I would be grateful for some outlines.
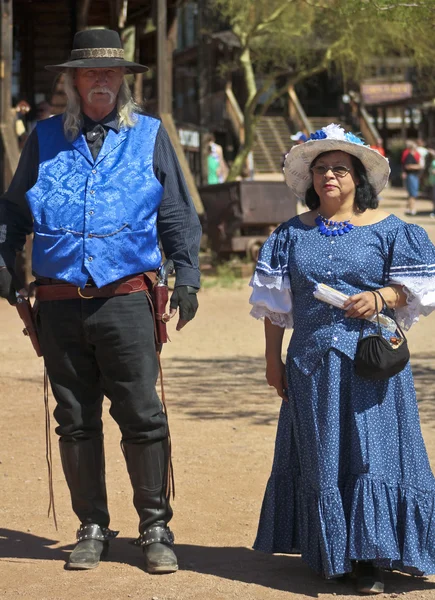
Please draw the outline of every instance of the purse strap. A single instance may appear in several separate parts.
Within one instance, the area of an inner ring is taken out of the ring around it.
[[[386,311],[387,315],[395,322],[397,329],[400,333],[402,337],[406,342],[408,340],[407,339],[402,329],[398,323],[395,317],[393,312],[388,306],[383,296],[379,290],[375,290],[373,293],[379,295],[382,301]]]
[[[407,342],[407,339],[402,329],[395,318],[394,314],[387,304],[383,296],[380,291],[376,290],[369,290],[374,295],[375,301],[376,316],[377,324],[378,334],[381,335],[381,327],[379,317],[378,301],[377,294],[381,299],[386,311],[389,317],[395,322],[396,328],[400,333],[404,341]],[[363,337],[363,335],[365,326],[364,319],[363,319],[360,330],[359,339],[360,341]]]
[[[380,322],[379,318],[378,299],[375,292],[370,290],[370,291],[373,295],[375,299],[376,318],[377,320],[378,335],[382,336]],[[360,341],[363,337],[364,330],[365,326],[365,319],[363,319],[361,325],[359,337]]]
[[[372,291],[370,292],[374,295],[375,301],[375,306],[377,323],[378,331],[379,335],[381,335],[381,329],[379,315],[378,303],[378,299],[376,293],[376,291]],[[379,294],[383,302],[385,303],[383,298],[382,298],[381,294]]]

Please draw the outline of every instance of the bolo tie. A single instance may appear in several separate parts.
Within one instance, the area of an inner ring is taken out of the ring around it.
[[[100,151],[104,141],[105,134],[105,130],[103,126],[97,123],[92,129],[86,132],[86,138],[88,142],[91,153],[94,160],[96,159]]]

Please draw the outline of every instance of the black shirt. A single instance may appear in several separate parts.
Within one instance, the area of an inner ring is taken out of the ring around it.
[[[403,162],[404,168],[407,173],[412,174],[419,175],[420,171],[421,170],[415,169],[407,169],[407,165],[419,165],[420,163],[414,155],[410,151],[406,156]]]
[[[166,131],[161,123],[156,138],[153,160],[154,174],[163,187],[163,194],[157,221],[157,228],[165,255],[173,259],[176,270],[176,285],[188,285],[199,288],[198,252],[201,233],[201,227],[173,147]],[[39,150],[37,130],[33,129],[22,151],[18,167],[8,190],[0,199],[0,266],[14,267],[16,251],[21,250],[25,242],[25,236],[33,232],[33,220],[25,194],[37,182],[39,167]],[[92,155],[97,156],[110,128],[119,133],[116,109],[98,123],[84,115],[83,131]]]

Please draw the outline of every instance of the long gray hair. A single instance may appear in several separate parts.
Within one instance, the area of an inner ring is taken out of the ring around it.
[[[74,71],[76,70],[71,68],[66,70],[64,80],[64,88],[67,98],[67,103],[63,119],[63,124],[65,136],[70,141],[74,140],[78,135],[83,126],[83,121],[81,111],[80,97],[74,84]],[[139,107],[134,101],[128,84],[124,76],[118,95],[117,104],[119,123],[119,127],[134,127],[137,121],[136,113],[141,111]]]

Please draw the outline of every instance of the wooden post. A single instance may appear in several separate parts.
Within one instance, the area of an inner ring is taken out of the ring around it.
[[[407,137],[406,115],[405,111],[405,107],[401,107],[401,135],[403,142],[404,146],[405,145]]]
[[[162,114],[171,113],[171,105],[168,100],[167,85],[168,70],[167,60],[168,56],[167,47],[167,7],[166,0],[157,0],[157,62],[158,96],[158,111],[160,115]]]
[[[167,35],[167,67],[166,90],[166,94],[168,101],[169,112],[172,112],[173,86],[173,56],[177,46],[178,20],[176,14],[172,14],[172,19],[169,23],[169,27]],[[168,16],[171,19],[171,15]]]
[[[198,93],[198,103],[200,134],[200,151],[201,155],[200,166],[200,177],[201,185],[207,185],[208,179],[207,167],[209,134],[207,130],[206,103],[206,97],[208,92],[207,79],[207,53],[208,49],[206,36],[204,31],[207,21],[207,4],[206,0],[202,0],[198,5],[198,38],[197,61]]]
[[[179,161],[181,169],[183,173],[194,205],[198,213],[202,214],[204,210],[196,185],[184,153],[172,115],[172,101],[171,92],[172,86],[168,85],[169,78],[172,78],[172,52],[170,59],[168,55],[167,8],[166,0],[157,0],[157,71],[158,93],[158,113],[173,145]]]
[[[92,0],[81,0],[79,3],[79,7],[77,11],[76,30],[79,31],[83,30],[87,27],[89,11]]]
[[[12,17],[12,0],[0,0],[1,19],[0,62],[0,117],[1,139],[1,163],[0,168],[1,188],[3,192],[8,186],[17,166],[19,158],[19,153],[18,142],[15,130],[15,124],[13,120],[11,102],[12,56],[13,56],[12,43],[12,38],[13,34],[12,27],[13,22]]]
[[[387,108],[384,106],[382,106],[382,137],[384,141],[384,145],[386,140],[388,136],[387,111]],[[385,150],[385,145],[384,148]]]

